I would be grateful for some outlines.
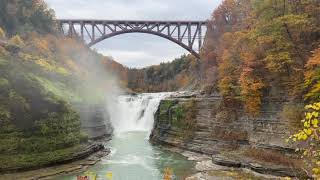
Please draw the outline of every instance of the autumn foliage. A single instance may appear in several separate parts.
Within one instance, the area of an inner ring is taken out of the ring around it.
[[[305,78],[305,87],[307,91],[307,93],[305,96],[305,100],[309,101],[313,101],[313,102],[320,99],[320,48],[319,48],[314,51],[312,56],[308,61],[306,65]]]
[[[285,98],[293,103],[303,102],[303,95],[307,99],[317,93],[320,89],[314,84],[317,79],[316,74],[319,72],[314,68],[319,68],[318,60],[319,52],[318,48],[320,44],[320,23],[319,19],[320,5],[319,1],[308,0],[304,1],[276,0],[267,0],[263,1],[255,0],[225,0],[213,13],[209,28],[205,45],[202,55],[205,60],[203,63],[214,62],[218,68],[218,79],[214,84],[227,101],[242,101],[247,113],[254,116],[259,114],[264,97]],[[311,95],[305,92],[304,85],[312,91]],[[305,84],[305,78],[309,79]]]
[[[319,125],[320,73],[320,1],[310,0],[299,1],[291,0],[224,0],[222,4],[213,12],[209,26],[204,47],[202,51],[203,67],[209,67],[216,66],[218,78],[213,84],[229,104],[238,103],[242,104],[247,114],[251,116],[258,116],[264,103],[271,99],[276,99],[281,102],[286,102],[281,112],[282,118],[287,119],[297,125],[294,130],[301,129],[290,138],[295,143],[300,142],[302,154],[306,163],[306,171],[317,180],[320,176]],[[206,79],[213,74],[205,73]],[[304,120],[300,119],[303,115],[305,110]],[[305,105],[305,109],[301,108]]]
[[[198,83],[196,81],[199,76],[199,68],[200,62],[195,59],[192,55],[184,55],[179,58],[177,58],[171,62],[163,63],[140,69],[131,68],[127,70],[128,74],[128,87],[133,90],[137,92],[151,92],[172,91],[176,91],[193,85]]]

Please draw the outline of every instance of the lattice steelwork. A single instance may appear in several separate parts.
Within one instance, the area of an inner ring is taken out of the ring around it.
[[[122,21],[110,20],[76,20],[62,19],[58,20],[59,26],[64,35],[68,36],[72,38],[80,38],[90,46],[91,46],[105,39],[118,35],[128,33],[146,33],[156,35],[167,39],[179,45],[191,53],[198,58],[200,58],[198,51],[199,52],[203,43],[204,35],[206,28],[207,22],[203,21],[128,21],[120,20]]]

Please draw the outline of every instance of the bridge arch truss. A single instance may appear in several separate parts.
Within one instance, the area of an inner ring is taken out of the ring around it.
[[[88,46],[92,46],[104,40],[121,34],[132,33],[144,33],[156,35],[169,40],[179,45],[188,51],[196,57],[200,58],[199,52],[203,44],[207,23],[206,21],[128,21],[120,20],[122,21],[110,20],[74,20],[62,19],[58,21],[59,27],[62,33],[66,36],[83,40]]]

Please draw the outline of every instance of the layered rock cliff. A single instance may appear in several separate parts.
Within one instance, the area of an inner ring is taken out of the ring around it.
[[[268,102],[264,102],[262,111],[259,117],[252,118],[246,115],[243,111],[241,107],[227,105],[220,96],[202,97],[196,96],[190,97],[173,97],[162,100],[156,113],[154,128],[150,138],[152,143],[168,146],[172,146],[189,151],[212,155],[212,161],[217,164],[235,167],[245,167],[262,173],[273,174],[283,176],[296,176],[298,172],[299,161],[294,153],[294,149],[287,144],[285,140],[289,135],[288,127],[289,122],[281,119],[279,113],[284,102],[269,99]]]

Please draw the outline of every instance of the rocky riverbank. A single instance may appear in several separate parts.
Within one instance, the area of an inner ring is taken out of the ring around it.
[[[186,180],[207,180],[205,179],[219,180],[224,179],[222,180],[228,179],[232,180],[243,179],[258,179],[256,180],[265,179],[282,179],[282,177],[271,175],[259,173],[243,167],[227,167],[229,166],[215,164],[210,156],[205,154],[193,152],[174,147],[163,146],[162,148],[177,153],[179,153],[188,158],[188,160],[196,162],[195,169],[198,172],[186,178]]]
[[[246,171],[254,172],[268,176],[295,177],[304,175],[300,167],[302,163],[294,152],[294,148],[285,143],[285,138],[289,137],[288,123],[280,118],[279,113],[284,102],[269,99],[271,100],[263,103],[263,110],[260,116],[254,118],[246,116],[241,107],[228,107],[219,95],[207,97],[197,93],[180,94],[176,94],[169,98],[162,100],[155,116],[154,130],[150,136],[150,140],[152,143],[172,148],[176,148],[201,154],[206,155],[206,159],[199,161],[199,166],[207,164],[214,164],[210,170],[198,171],[207,176],[214,172],[218,174],[217,167],[225,169],[246,169]]]
[[[105,149],[104,144],[98,139],[103,139],[103,141],[108,141],[111,137],[113,130],[111,126],[110,121],[104,109],[104,105],[100,104],[96,105],[75,104],[74,106],[78,111],[80,115],[81,127],[82,132],[87,135],[88,142],[77,145],[71,147],[50,152],[50,157],[48,157],[44,154],[38,155],[44,158],[39,158],[36,163],[31,165],[22,163],[21,166],[4,166],[4,168],[0,168],[0,179],[5,176],[5,179],[42,179],[51,178],[51,177],[85,170],[88,166],[93,165],[100,160],[101,157],[109,154],[109,149]],[[12,173],[10,174],[3,174],[5,173]]]
[[[35,179],[40,180],[47,179],[51,179],[58,176],[75,173],[84,171],[89,167],[97,163],[102,157],[107,156],[110,152],[110,150],[105,148],[102,144],[98,143],[89,143],[85,145],[82,145],[81,149],[77,152],[73,154],[69,157],[56,162],[51,163],[41,167],[32,167],[36,170],[31,170],[30,168],[26,169],[18,169],[24,172],[5,174],[1,174],[0,179],[13,180],[19,179],[20,180],[26,180]],[[17,171],[17,169],[14,170]]]

